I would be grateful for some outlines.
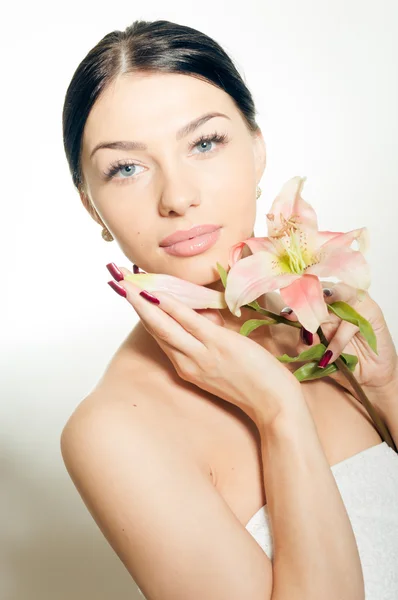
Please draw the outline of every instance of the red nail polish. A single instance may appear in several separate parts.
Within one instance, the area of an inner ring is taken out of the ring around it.
[[[133,273],[135,274],[139,274],[140,272],[140,271],[139,267],[135,264],[133,264]]]
[[[112,288],[115,292],[124,297],[127,297],[127,293],[125,289],[121,286],[116,283],[116,282],[112,280],[107,282]]]
[[[318,364],[319,367],[322,368],[326,367],[330,361],[333,355],[332,351],[328,350],[326,350],[326,351],[320,360]]]
[[[125,278],[123,274],[114,263],[108,263],[106,266],[111,275],[113,276],[116,281],[121,281]]]
[[[303,327],[302,327],[300,332],[301,334],[301,338],[304,343],[309,346],[313,344],[313,334],[314,333],[310,332]]]
[[[159,299],[155,297],[155,296],[144,290],[140,292],[140,296],[144,297],[147,300],[151,302],[156,304],[160,304],[160,303]]]

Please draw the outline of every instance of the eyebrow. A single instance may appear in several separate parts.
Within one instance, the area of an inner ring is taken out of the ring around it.
[[[176,134],[176,140],[178,141],[192,132],[212,118],[217,117],[224,117],[230,120],[232,119],[223,113],[217,112],[209,112],[211,113],[206,113],[190,122],[178,130]],[[117,141],[113,142],[104,142],[95,146],[90,155],[90,160],[97,150],[106,148],[129,151],[130,150],[146,150],[148,149],[147,145],[142,142],[134,141]]]

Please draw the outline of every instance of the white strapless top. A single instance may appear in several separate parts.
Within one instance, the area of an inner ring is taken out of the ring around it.
[[[398,600],[398,454],[388,446],[387,442],[382,442],[330,467],[334,476],[349,517],[356,540],[361,561],[365,585],[365,600]],[[272,535],[266,504],[247,523],[246,528],[272,561],[273,553]]]
[[[365,600],[398,600],[398,454],[388,446],[386,442],[382,442],[330,467],[334,476],[349,517],[356,540],[361,561],[365,585]],[[254,514],[245,527],[272,561],[273,555],[273,546],[267,504]],[[139,587],[140,594],[144,597]]]

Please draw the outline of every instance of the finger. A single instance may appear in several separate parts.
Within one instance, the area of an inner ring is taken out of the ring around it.
[[[220,311],[216,309],[195,309],[195,311],[214,323],[220,326],[224,326],[225,322],[225,321]]]
[[[298,321],[298,319],[294,311],[289,307],[285,307],[280,311],[280,315],[290,321]]]
[[[124,275],[131,275],[139,273],[145,273],[145,271],[144,271],[135,265],[133,263],[133,270],[131,271],[125,267],[119,267],[113,263],[110,263],[114,265],[114,267]],[[111,275],[115,276],[114,275],[115,273],[116,272],[111,269],[110,268]]]
[[[214,323],[220,326],[224,326],[225,321],[220,311],[216,309],[195,309],[195,311]],[[124,267],[118,267],[119,271],[124,275],[130,275],[133,273]]]
[[[217,311],[213,309],[201,309],[195,310],[189,307],[179,300],[172,293],[161,292],[156,292],[156,296],[159,297],[161,309],[178,322],[182,326],[184,330],[190,334],[205,346],[208,346],[215,338],[218,332],[216,325],[216,320],[218,321],[223,318],[220,313],[217,317]],[[211,318],[208,318],[200,311],[204,311]]]
[[[125,281],[122,277],[131,273],[127,268],[123,267],[118,267],[113,262],[107,265],[108,269],[117,281]],[[210,309],[202,309],[206,320],[209,320],[218,325],[224,325],[224,320],[221,314],[218,310]],[[154,331],[147,323],[146,329],[154,336]],[[158,331],[158,336],[163,336],[163,340],[166,335],[167,335],[165,331]],[[134,285],[134,282],[128,281],[135,289],[138,289],[138,286]],[[191,313],[192,316],[195,312],[186,306]],[[169,298],[174,296],[171,294],[166,294]],[[127,299],[132,303],[132,297]],[[184,304],[179,302],[180,306],[185,306]],[[165,308],[164,302],[161,308]],[[138,315],[142,318],[142,314]],[[203,329],[203,321],[202,323],[202,331]],[[159,291],[158,295],[161,293]]]
[[[153,304],[145,298],[139,295],[143,290],[126,279],[119,283],[126,290],[127,298],[140,318],[144,326],[151,335],[159,342],[165,343],[170,347],[188,356],[195,355],[198,351],[203,350],[203,344],[193,336],[175,319],[171,315],[167,314],[166,306],[170,306],[170,299],[165,297],[169,295],[165,293],[156,293],[156,297],[160,300],[160,304]],[[178,314],[177,310],[174,314]]]
[[[359,330],[357,326],[346,321],[342,321],[333,337],[329,343],[327,348],[332,354],[327,363],[328,364],[335,361],[340,355],[344,350],[348,344]]]
[[[120,283],[126,290],[128,299],[138,308],[139,314],[149,322],[150,326],[161,339],[165,339],[171,343],[177,342],[177,347],[186,352],[187,355],[191,354],[201,346],[209,344],[210,340],[214,339],[215,329],[215,324],[205,317],[178,300],[174,295],[164,292],[154,292],[154,295],[160,300],[160,305],[153,305],[138,294],[137,289],[129,280],[124,280]]]
[[[325,302],[329,304],[335,302],[342,301],[352,305],[356,303],[361,301],[358,295],[357,289],[342,282],[337,283],[321,281],[322,286],[324,291],[324,296]]]

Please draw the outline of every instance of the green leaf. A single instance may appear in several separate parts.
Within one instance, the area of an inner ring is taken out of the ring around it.
[[[221,278],[224,288],[226,288],[227,280],[227,272],[221,264],[217,262],[217,268]]]
[[[285,354],[276,358],[281,362],[287,363],[294,362],[303,362],[309,360],[319,360],[323,355],[326,349],[326,347],[321,343],[314,346],[304,351],[295,357],[290,357],[289,355]]]
[[[370,323],[362,316],[354,310],[351,306],[346,303],[341,301],[337,301],[328,305],[329,308],[339,317],[343,320],[347,321],[359,327],[360,332],[367,341],[372,350],[377,354],[377,341],[376,336]]]
[[[312,361],[303,365],[293,373],[294,375],[300,382],[313,380],[323,378],[321,377],[329,376],[338,370],[337,366],[333,362],[323,369],[319,367],[318,361]],[[354,355],[344,353],[339,356],[344,357],[348,367],[350,371],[354,371],[357,363],[358,363],[358,357]]]
[[[327,376],[337,371],[337,368],[334,363],[333,363],[322,369],[318,367],[318,362],[313,361],[307,363],[303,365],[293,373],[296,378],[301,382],[306,381],[317,379]]]
[[[246,321],[242,326],[239,333],[246,336],[250,334],[252,331],[261,326],[270,325],[278,322],[273,319],[249,319],[251,320]]]
[[[351,371],[354,371],[359,359],[356,355],[353,355],[345,353],[341,353],[340,357],[342,358],[348,367]]]

